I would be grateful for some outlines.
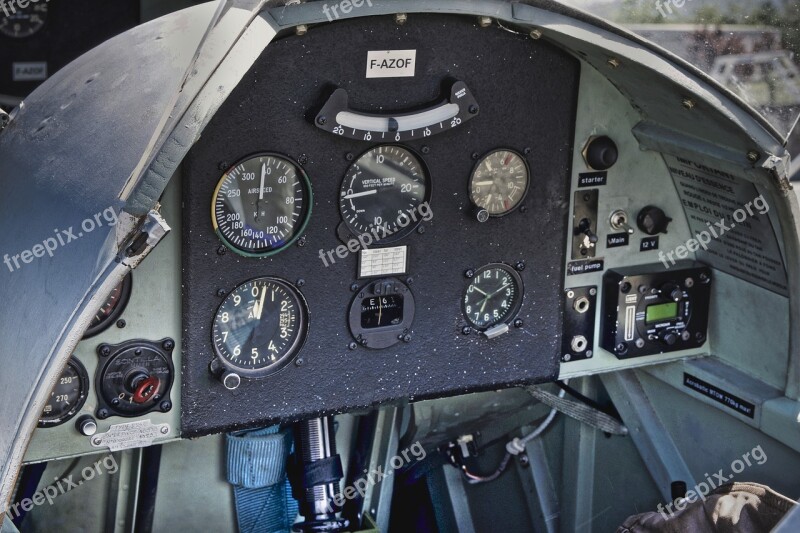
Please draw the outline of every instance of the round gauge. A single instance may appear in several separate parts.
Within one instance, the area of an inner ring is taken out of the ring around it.
[[[503,216],[513,211],[520,205],[527,195],[530,179],[530,173],[527,163],[523,157],[514,151],[502,149],[492,152],[480,160],[473,171],[470,182],[470,198],[474,205],[487,211],[490,216],[495,217]]]
[[[38,423],[38,427],[42,428],[58,426],[70,420],[81,410],[87,398],[89,387],[89,377],[84,367],[78,360],[73,357],[68,362],[58,379],[43,410]]]
[[[278,371],[295,357],[305,343],[308,327],[308,309],[304,298],[290,283],[274,278],[259,278],[238,287],[229,295],[218,309],[213,324],[212,339],[217,355],[227,367],[251,378],[263,377]]]
[[[524,290],[522,281],[516,270],[506,264],[489,264],[478,270],[470,281],[463,298],[463,311],[466,318],[471,325],[477,329],[483,331],[502,323],[507,323],[515,318],[521,306]]]
[[[112,290],[105,302],[97,312],[84,335],[85,339],[99,334],[104,331],[114,323],[124,311],[130,298],[132,287],[132,275],[128,274],[120,284]]]
[[[226,245],[237,253],[249,257],[266,257],[276,254],[294,243],[305,229],[312,210],[312,197],[310,181],[301,167],[283,156],[272,154],[262,154],[247,159],[239,163],[223,175],[215,191],[212,207],[212,218],[214,229]]]
[[[12,6],[12,11],[9,15],[7,11],[0,10],[0,33],[11,38],[23,38],[31,36],[37,33],[45,24],[48,12],[48,5],[43,2],[31,4],[24,8]]]
[[[388,243],[398,240],[414,231],[419,222],[416,212],[422,204],[430,199],[430,186],[427,170],[422,160],[409,149],[394,145],[383,145],[369,150],[350,166],[343,182],[340,195],[340,212],[346,226],[356,236],[372,232],[383,242]]]
[[[96,388],[98,392],[98,403],[97,415],[101,420],[113,415],[127,417],[134,417],[158,410],[165,412],[171,410],[170,392],[173,381],[174,371],[171,354],[175,347],[174,341],[169,339],[157,342],[134,340],[115,346],[104,344],[99,345],[97,351],[100,356],[101,365],[96,375]]]

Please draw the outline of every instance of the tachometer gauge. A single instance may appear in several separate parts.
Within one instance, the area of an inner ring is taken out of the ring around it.
[[[470,182],[470,199],[478,208],[486,210],[491,217],[499,217],[514,211],[526,197],[529,188],[530,174],[528,165],[524,158],[516,152],[504,149],[492,152],[481,159],[474,169]]]
[[[523,284],[519,275],[512,267],[499,263],[488,265],[478,270],[471,279],[464,295],[462,305],[465,318],[474,327],[479,330],[484,331],[497,325],[509,322],[515,318],[521,306],[523,295]]]
[[[7,15],[0,9],[0,33],[11,38],[23,38],[31,36],[38,32],[45,24],[48,12],[48,5],[42,1],[38,3],[33,3],[24,8],[11,4],[13,12]]]
[[[124,311],[130,298],[132,287],[132,275],[128,274],[121,284],[113,289],[100,309],[98,310],[84,335],[84,338],[89,338],[98,334],[104,331],[114,323]]]
[[[306,227],[312,209],[312,198],[310,181],[301,167],[283,156],[272,154],[261,154],[240,162],[223,175],[215,191],[212,209],[212,218],[214,229],[226,245],[239,254],[250,257],[266,257],[282,251],[297,240]]]
[[[218,310],[213,323],[212,338],[216,353],[226,367],[244,376],[252,378],[264,377],[280,370],[296,356],[305,342],[308,328],[308,311],[305,299],[292,285],[279,279],[267,277],[253,280],[238,287],[227,297]]]
[[[430,186],[427,170],[422,160],[407,148],[394,145],[383,145],[370,150],[355,161],[348,171],[343,182],[340,195],[340,211],[345,224],[354,236],[372,233],[383,243],[394,242],[414,231],[421,219],[418,213],[419,206],[430,199]]]
[[[58,379],[43,410],[38,423],[38,427],[42,428],[58,426],[70,420],[81,410],[87,398],[89,386],[89,377],[84,367],[78,360],[73,357],[68,362]]]

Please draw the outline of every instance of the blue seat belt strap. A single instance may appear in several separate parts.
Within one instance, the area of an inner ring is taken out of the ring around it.
[[[298,509],[297,502],[292,498],[287,476],[287,463],[293,441],[290,429],[281,431],[279,425],[264,429],[234,433],[226,435],[227,451],[227,474],[228,482],[233,485],[238,525],[240,533],[288,533],[297,515]]]

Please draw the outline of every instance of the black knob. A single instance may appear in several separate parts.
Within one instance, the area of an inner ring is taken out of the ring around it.
[[[97,424],[94,418],[88,415],[86,415],[78,419],[76,423],[76,428],[82,435],[87,436],[93,436],[97,431]]]
[[[668,346],[674,346],[677,342],[679,338],[677,334],[671,331],[668,331],[661,334],[661,341]]]
[[[585,155],[587,164],[593,169],[601,171],[607,170],[616,164],[619,155],[617,146],[613,140],[606,136],[601,136],[590,141],[586,148]]]
[[[646,234],[652,236],[667,232],[668,226],[672,221],[665,213],[662,209],[654,206],[647,206],[641,210],[637,218],[637,224],[640,230]]]
[[[587,218],[585,218],[580,221],[578,228],[579,232],[586,235],[589,239],[592,244],[596,244],[599,240],[599,237],[591,230],[592,222]]]

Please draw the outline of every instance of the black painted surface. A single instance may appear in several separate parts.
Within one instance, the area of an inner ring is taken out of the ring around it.
[[[365,407],[405,397],[420,399],[550,380],[557,377],[562,320],[563,263],[566,253],[569,169],[579,70],[577,61],[545,43],[494,28],[480,29],[472,17],[418,16],[400,28],[388,17],[353,20],[313,28],[305,37],[289,37],[272,44],[217,114],[185,162],[184,315],[182,422],[184,434],[190,436]],[[417,303],[412,341],[384,350],[350,349],[347,316],[358,271],[356,254],[325,268],[318,254],[342,244],[337,238],[339,187],[349,165],[345,154],[359,155],[376,144],[342,139],[320,130],[310,122],[335,86],[348,89],[352,107],[365,112],[400,111],[427,107],[441,99],[445,78],[465,80],[481,106],[480,116],[451,132],[407,145],[423,156],[431,172],[433,221],[395,245],[410,245],[410,285]],[[266,150],[282,153],[302,162],[313,183],[315,203],[305,247],[295,246],[270,259],[247,259],[230,252],[218,256],[220,243],[209,220],[212,195],[224,167],[249,154]],[[252,278],[268,275],[305,283],[302,290],[310,306],[310,336],[301,354],[302,366],[292,364],[278,374],[259,381],[246,381],[232,393],[209,375],[208,365],[212,358],[211,321],[222,299],[216,295]],[[468,282],[463,272],[495,261],[513,264],[524,260],[525,297],[520,314],[524,327],[491,341],[474,334],[462,335],[461,299]],[[508,216],[479,225],[469,205],[468,183],[474,155],[502,147],[525,153],[532,172],[532,184],[523,208]],[[365,80],[367,50],[418,49],[415,78]]]

